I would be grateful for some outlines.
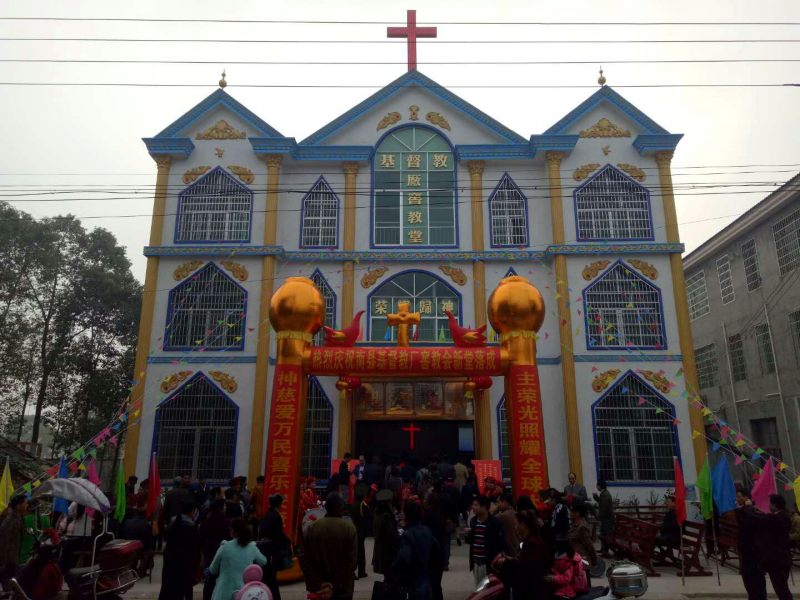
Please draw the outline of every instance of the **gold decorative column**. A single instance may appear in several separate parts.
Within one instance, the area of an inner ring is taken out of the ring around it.
[[[147,258],[147,262],[135,365],[134,378],[138,381],[132,393],[131,405],[138,403],[143,404],[146,384],[146,374],[153,321],[153,317],[157,288],[159,257],[152,256]],[[166,202],[168,179],[171,163],[171,156],[158,155],[153,157],[157,165],[157,174],[149,246],[160,246],[162,242],[162,235],[166,210]],[[126,435],[123,467],[127,476],[135,475],[139,441],[140,426],[128,428]]]
[[[485,166],[485,161],[481,160],[468,161],[471,186],[471,213],[472,235],[472,251],[479,252],[484,251],[483,224],[483,191],[482,176]],[[492,460],[493,454],[491,419],[490,395],[479,390],[475,392],[475,437],[476,457],[480,460]],[[473,262],[473,293],[475,328],[486,323],[485,267],[483,261],[477,260]]]
[[[263,448],[266,408],[269,363],[270,331],[268,319],[270,302],[274,289],[274,281],[276,260],[274,256],[265,256],[262,261],[262,277],[260,295],[258,336],[255,377],[248,479],[254,482],[262,472]],[[267,180],[263,244],[267,246],[275,246],[278,220],[278,200],[280,176],[282,161],[282,155],[266,155],[265,160],[267,167]]]
[[[344,251],[351,252],[355,250],[356,208],[356,186],[359,163],[347,162],[342,165],[345,177],[345,184],[344,193],[345,197],[344,214]],[[339,404],[338,453],[339,457],[345,452],[353,452],[353,404],[352,393],[347,393]],[[342,327],[349,325],[352,321],[354,313],[354,284],[355,280],[354,267],[354,261],[344,261],[343,272],[342,295]]]
[[[576,474],[578,481],[583,481],[580,433],[572,333],[571,313],[567,304],[569,297],[566,255],[556,254],[555,261],[556,289],[559,295],[557,302],[562,361],[562,374],[567,436],[567,443],[570,471]],[[546,152],[551,203],[551,216],[553,244],[563,244],[565,240],[560,166],[563,158],[563,152],[557,151]]]
[[[670,253],[670,262],[680,347],[683,358],[683,372],[688,391],[699,394],[699,384],[695,359],[682,260],[681,254]],[[670,164],[675,151],[656,151],[655,156],[658,166],[662,201],[665,218],[667,243],[679,243],[680,241]],[[693,442],[697,473],[702,469],[707,454],[706,439],[699,435]],[[690,423],[693,430],[705,431],[701,411],[689,409]]]

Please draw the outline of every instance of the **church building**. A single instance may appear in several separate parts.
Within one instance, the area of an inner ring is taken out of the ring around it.
[[[214,481],[263,474],[277,341],[268,319],[270,297],[288,277],[310,277],[325,300],[325,326],[344,331],[358,314],[356,347],[395,346],[398,331],[386,322],[404,301],[420,316],[410,346],[452,345],[448,313],[464,328],[487,324],[487,299],[502,279],[515,274],[526,278],[543,294],[547,315],[536,342],[550,484],[562,489],[571,470],[591,491],[600,478],[622,497],[674,486],[673,456],[681,460],[687,482],[694,481],[696,465],[705,458],[705,439],[692,439],[691,428],[703,431],[700,412],[690,405],[697,383],[670,166],[680,135],[669,132],[601,80],[597,90],[542,134],[517,133],[421,73],[411,59],[413,35],[409,35],[409,71],[301,141],[278,129],[281,115],[257,115],[258,107],[245,107],[225,90],[226,83],[144,144],[157,165],[155,201],[147,264],[133,403],[142,401],[142,422],[126,434],[125,473],[146,477],[151,453],[156,453],[162,482],[184,473]],[[308,377],[302,474],[327,480],[333,460],[348,452],[386,457],[408,452],[413,460],[447,452],[451,459],[500,459],[508,476],[511,458],[502,377],[486,390],[466,393],[464,378],[363,378],[356,390],[339,394],[336,377]],[[488,346],[498,345],[498,335],[487,327]],[[313,344],[322,345],[326,334],[320,330]]]

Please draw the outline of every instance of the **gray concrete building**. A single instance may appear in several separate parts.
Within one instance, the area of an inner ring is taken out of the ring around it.
[[[800,282],[800,178],[799,174],[686,256],[683,261],[701,398],[720,418],[769,453],[795,467],[800,456]],[[734,479],[742,480],[750,473],[737,466],[733,471]]]

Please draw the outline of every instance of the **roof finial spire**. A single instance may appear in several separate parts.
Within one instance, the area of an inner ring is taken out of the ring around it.
[[[606,79],[603,74],[603,70],[601,65],[599,70],[600,76],[598,79],[598,83],[601,87],[605,85],[607,80]]]
[[[222,73],[222,78],[219,82],[219,86],[222,90],[223,89],[227,86],[227,83],[225,79],[226,75],[226,73],[224,69]]]

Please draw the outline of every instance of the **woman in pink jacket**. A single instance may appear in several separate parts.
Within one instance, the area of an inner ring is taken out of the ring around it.
[[[556,537],[556,555],[554,561],[554,574],[544,576],[545,581],[552,582],[555,587],[554,598],[563,599],[569,599],[574,598],[578,595],[584,593],[588,590],[588,581],[582,563],[582,557],[570,546],[566,536],[560,535]]]

